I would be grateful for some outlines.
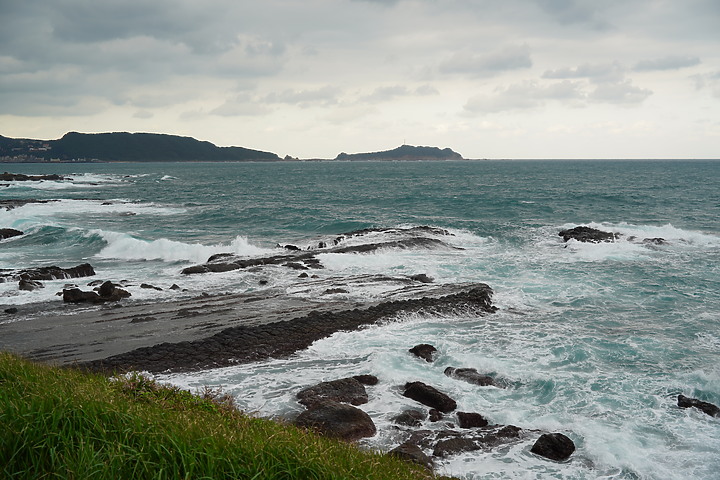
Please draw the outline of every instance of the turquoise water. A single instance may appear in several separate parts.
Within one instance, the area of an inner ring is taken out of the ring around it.
[[[364,445],[385,450],[402,441],[389,427],[391,416],[410,406],[394,386],[419,378],[451,394],[465,411],[479,411],[495,423],[511,423],[527,429],[562,431],[574,440],[579,449],[568,463],[549,462],[530,455],[528,442],[500,450],[460,455],[440,463],[441,471],[463,478],[574,478],[713,479],[720,473],[720,421],[698,412],[681,410],[674,406],[678,392],[720,405],[720,161],[485,161],[481,162],[367,163],[5,165],[6,170],[18,173],[61,173],[73,178],[67,182],[13,183],[0,188],[0,199],[58,199],[62,201],[0,210],[0,226],[21,229],[28,234],[0,243],[0,269],[55,264],[64,267],[90,261],[100,278],[168,286],[176,282],[193,293],[258,290],[256,274],[245,272],[182,277],[178,271],[221,251],[253,256],[274,251],[275,243],[309,245],[343,232],[371,226],[431,225],[451,230],[450,243],[464,250],[442,251],[388,251],[359,255],[320,254],[327,277],[372,273],[429,274],[439,283],[484,282],[493,287],[499,312],[490,316],[412,316],[357,332],[338,333],[291,358],[166,378],[183,386],[222,385],[248,411],[284,417],[300,410],[292,395],[302,386],[359,373],[373,373],[382,379],[364,409],[374,417],[381,433]],[[473,367],[507,380],[510,389],[481,389],[446,378],[442,373],[446,366]],[[59,301],[55,295],[66,281],[56,281],[41,291],[19,292],[15,284],[0,284],[0,305]],[[624,234],[616,243],[600,244],[563,243],[557,231],[580,224]],[[425,342],[434,344],[442,354],[433,366],[411,360],[406,348]],[[284,288],[290,294],[301,295],[294,273],[272,270],[267,288]],[[134,299],[172,300],[184,294],[165,289],[159,292],[129,287]],[[349,293],[360,300],[377,298],[383,293],[370,286]],[[665,238],[664,245],[642,243],[642,238]]]

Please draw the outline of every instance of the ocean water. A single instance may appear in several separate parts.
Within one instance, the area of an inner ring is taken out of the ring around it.
[[[397,386],[419,379],[450,394],[464,411],[480,412],[493,423],[565,433],[578,447],[568,462],[551,462],[529,453],[532,442],[454,456],[437,463],[440,472],[468,479],[720,479],[720,419],[675,406],[679,392],[720,405],[720,161],[554,161],[402,162],[396,163],[196,163],[5,165],[4,169],[18,174],[59,173],[73,178],[62,182],[9,182],[0,187],[0,199],[54,200],[0,211],[0,227],[21,229],[27,234],[0,242],[0,269],[91,262],[101,279],[154,284],[163,292],[131,287],[131,301],[172,300],[187,295],[283,288],[291,295],[310,294],[297,287],[297,273],[269,266],[267,287],[258,286],[256,273],[243,271],[185,276],[179,270],[223,251],[252,256],[276,252],[277,243],[307,246],[357,228],[429,225],[449,230],[454,236],[443,239],[462,250],[385,250],[370,254],[321,254],[323,276],[427,273],[438,283],[483,282],[491,285],[499,311],[493,315],[406,315],[359,331],[337,333],[292,357],[184,375],[164,375],[159,378],[192,389],[208,384],[235,395],[242,409],[265,416],[288,417],[302,410],[293,397],[301,387],[365,372],[378,376],[381,384],[368,388],[371,401],[362,407],[376,420],[380,434],[361,443],[368,448],[387,450],[404,440],[403,433],[391,427],[390,418],[415,403],[401,396]],[[35,292],[20,292],[15,282],[0,284],[0,305],[41,308],[61,302],[55,294],[69,281],[58,280]],[[581,224],[623,234],[615,243],[563,243],[558,231]],[[509,388],[478,387],[443,376],[446,366],[475,368],[503,380]],[[406,350],[417,343],[432,343],[441,353],[433,365],[411,358]],[[383,290],[370,284],[346,294],[357,299],[379,299]],[[4,322],[33,320],[0,315],[0,338]],[[641,241],[646,238],[664,238],[662,245]],[[168,290],[175,282],[189,292]]]

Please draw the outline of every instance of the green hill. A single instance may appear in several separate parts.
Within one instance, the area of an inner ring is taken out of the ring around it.
[[[348,154],[343,152],[338,155],[334,160],[343,161],[410,161],[433,160],[462,160],[463,158],[459,153],[455,152],[449,148],[441,149],[437,147],[419,146],[403,145],[392,150],[367,153]]]
[[[122,132],[90,134],[70,132],[59,139],[46,141],[27,139],[15,139],[0,137],[0,156],[11,157],[28,156],[46,160],[57,159],[65,161],[74,160],[95,160],[111,162],[118,161],[136,162],[163,161],[281,161],[277,154],[240,147],[219,147],[207,141],[200,141],[193,138],[163,134]]]

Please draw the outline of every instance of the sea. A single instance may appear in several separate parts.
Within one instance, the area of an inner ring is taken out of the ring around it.
[[[204,292],[210,295],[276,289],[299,296],[297,273],[281,267],[267,267],[267,285],[259,285],[256,272],[244,271],[183,276],[180,271],[217,253],[257,256],[278,253],[278,245],[292,244],[303,248],[361,228],[431,226],[449,230],[452,249],[388,249],[362,254],[320,254],[324,277],[428,274],[436,284],[485,283],[492,287],[498,312],[489,315],[423,313],[402,315],[358,331],[339,332],[290,357],[191,373],[158,375],[158,379],[193,390],[207,385],[233,395],[244,412],[266,417],[289,418],[303,410],[293,396],[300,389],[324,381],[367,373],[377,375],[380,384],[368,388],[370,402],[362,406],[378,426],[379,435],[359,442],[362,447],[386,452],[402,441],[404,433],[391,425],[393,415],[418,405],[400,394],[404,382],[421,380],[456,398],[460,410],[481,413],[493,424],[513,424],[528,431],[562,432],[578,447],[569,460],[557,463],[532,454],[530,441],[438,459],[437,472],[463,479],[720,479],[720,418],[677,406],[678,393],[720,405],[720,161],[684,160],[492,160],[441,162],[124,163],[4,164],[3,169],[13,173],[65,175],[66,181],[2,182],[0,200],[48,200],[0,210],[0,227],[25,231],[25,235],[0,241],[0,269],[15,269],[51,265],[69,267],[90,262],[100,279],[127,280],[132,297],[124,302],[172,301]],[[0,283],[0,306],[38,311],[63,303],[56,295],[69,280],[56,280],[33,292],[19,291],[16,282]],[[581,225],[621,234],[615,242],[602,243],[564,242],[557,232]],[[479,387],[443,375],[447,366],[474,368],[504,381],[507,388]],[[368,284],[344,294],[360,302],[382,299],[383,288]],[[427,342],[439,350],[432,365],[408,355],[408,347]],[[32,316],[0,314],[0,338],[3,322],[32,321]],[[138,288],[142,282],[158,286],[162,291]]]

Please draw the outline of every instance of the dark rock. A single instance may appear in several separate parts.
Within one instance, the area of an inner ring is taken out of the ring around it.
[[[557,461],[563,461],[569,458],[575,450],[575,446],[571,439],[561,433],[542,434],[531,449],[531,452],[549,459]]]
[[[371,418],[363,411],[351,405],[330,401],[324,401],[316,404],[298,416],[295,422],[297,426],[313,429],[326,436],[347,441],[354,441],[366,437],[374,436],[377,430]]]
[[[0,230],[0,240],[13,237],[18,236],[24,235],[24,232],[15,229],[9,228],[3,228],[1,229]]]
[[[354,378],[344,378],[338,380],[323,382],[314,386],[304,389],[297,393],[296,397],[301,404],[308,407],[323,401],[345,402],[354,405],[360,405],[368,402],[368,397],[364,385]]]
[[[499,430],[496,434],[501,437],[512,438],[518,438],[522,429],[519,427],[512,425],[506,425]]]
[[[310,276],[306,273],[304,272],[300,274],[299,273],[298,278],[307,278]]]
[[[162,291],[163,290],[162,288],[151,285],[150,284],[142,283],[140,286],[140,288],[147,289],[153,289],[158,291]]]
[[[396,457],[408,462],[414,463],[425,467],[432,470],[434,466],[432,459],[424,453],[420,447],[410,442],[404,442],[404,443],[395,448],[388,453],[388,455]]]
[[[263,286],[268,284],[269,283],[268,280],[262,279],[264,280],[260,280],[259,279],[258,284]]]
[[[177,285],[178,284],[173,284],[170,288],[170,290],[179,290],[182,288]]]
[[[489,376],[480,374],[473,368],[461,368],[447,367],[444,372],[448,377],[460,379],[469,383],[481,386],[499,386],[493,378]]]
[[[642,243],[646,244],[657,245],[665,245],[668,243],[667,242],[664,238],[658,237],[654,238],[647,238],[643,239]]]
[[[49,180],[54,181],[67,180],[69,179],[56,174],[38,175],[12,174],[11,173],[5,172],[0,175],[0,181],[34,181]]]
[[[306,266],[300,263],[296,262],[288,262],[282,265],[284,266],[292,269],[299,270],[306,270],[310,269]]]
[[[110,281],[104,281],[100,286],[98,290],[98,292],[99,296],[104,297],[110,297],[113,293],[116,287],[117,286]]]
[[[104,280],[95,280],[88,283],[87,282],[87,286],[94,287],[101,285],[104,283]],[[68,286],[68,287],[65,288],[73,288]]]
[[[457,454],[464,452],[475,451],[481,448],[476,441],[470,438],[459,437],[455,438],[451,438],[439,441],[435,446],[433,453],[433,456],[438,457],[444,457]]]
[[[437,296],[386,301],[363,308],[329,311],[311,311],[302,316],[294,317],[264,325],[240,325],[226,328],[214,335],[189,342],[167,343],[140,348],[106,358],[83,363],[78,367],[99,372],[126,371],[140,365],[148,372],[181,371],[190,371],[208,368],[215,368],[253,362],[270,358],[285,358],[338,331],[351,331],[403,312],[410,313],[430,310],[437,313],[454,312],[459,308],[470,309],[479,315],[491,313],[497,310],[491,303],[492,291],[486,284],[475,284],[453,289],[454,293]]]
[[[478,428],[487,426],[489,422],[482,415],[478,413],[462,412],[457,412],[458,423],[461,428]]]
[[[349,291],[345,289],[341,288],[329,288],[324,291],[324,294],[345,294],[349,293]]]
[[[4,313],[9,314],[14,314],[18,313],[18,308],[14,307],[11,307],[4,310]]]
[[[425,274],[418,274],[411,276],[409,279],[423,283],[432,283],[435,279]]]
[[[418,410],[410,409],[404,411],[400,414],[392,418],[393,423],[400,425],[409,426],[420,426],[427,417],[425,413]]]
[[[409,352],[420,358],[421,358],[428,362],[434,362],[434,356],[437,351],[435,347],[429,344],[419,344],[409,349]]]
[[[63,289],[63,300],[68,303],[99,303],[119,301],[124,298],[128,298],[132,295],[125,290],[118,287],[110,281],[106,281],[97,288],[97,292],[93,291],[87,292],[77,288]]]
[[[96,292],[92,291],[88,292],[86,291],[82,291],[77,288],[72,288],[70,289],[63,289],[63,301],[67,303],[99,303],[102,301],[100,297]]]
[[[70,268],[63,268],[55,266],[41,267],[19,270],[4,271],[0,272],[0,277],[8,281],[12,281],[21,279],[36,281],[47,281],[59,279],[77,278],[96,275],[92,265],[86,263]]]
[[[45,287],[40,281],[28,280],[21,278],[19,281],[19,290],[26,291],[32,291]]]
[[[442,413],[436,409],[435,410],[434,408],[429,410],[429,420],[432,422],[436,422],[442,420],[444,417]]]
[[[563,237],[563,240],[566,242],[572,239],[582,242],[598,243],[601,242],[613,242],[618,236],[616,233],[606,232],[586,226],[579,226],[571,229],[560,231],[558,235]]]
[[[364,385],[373,386],[378,384],[379,380],[376,376],[368,374],[364,374],[362,375],[357,375],[352,377]]]
[[[289,245],[284,245],[284,249],[292,251],[301,251],[301,248],[298,247],[294,245],[288,244]]]
[[[417,401],[429,407],[434,408],[444,413],[451,412],[457,408],[456,401],[433,387],[421,382],[410,382],[405,385],[404,389],[403,396]]]
[[[692,407],[696,408],[709,415],[715,417],[720,417],[720,408],[714,404],[702,401],[698,399],[686,397],[682,394],[678,396],[678,406],[681,408],[688,408]]]
[[[136,317],[132,319],[130,323],[143,323],[157,320],[156,317],[148,316],[146,317]]]
[[[323,241],[320,241],[318,244],[317,248],[322,249],[327,247],[327,243]]]

